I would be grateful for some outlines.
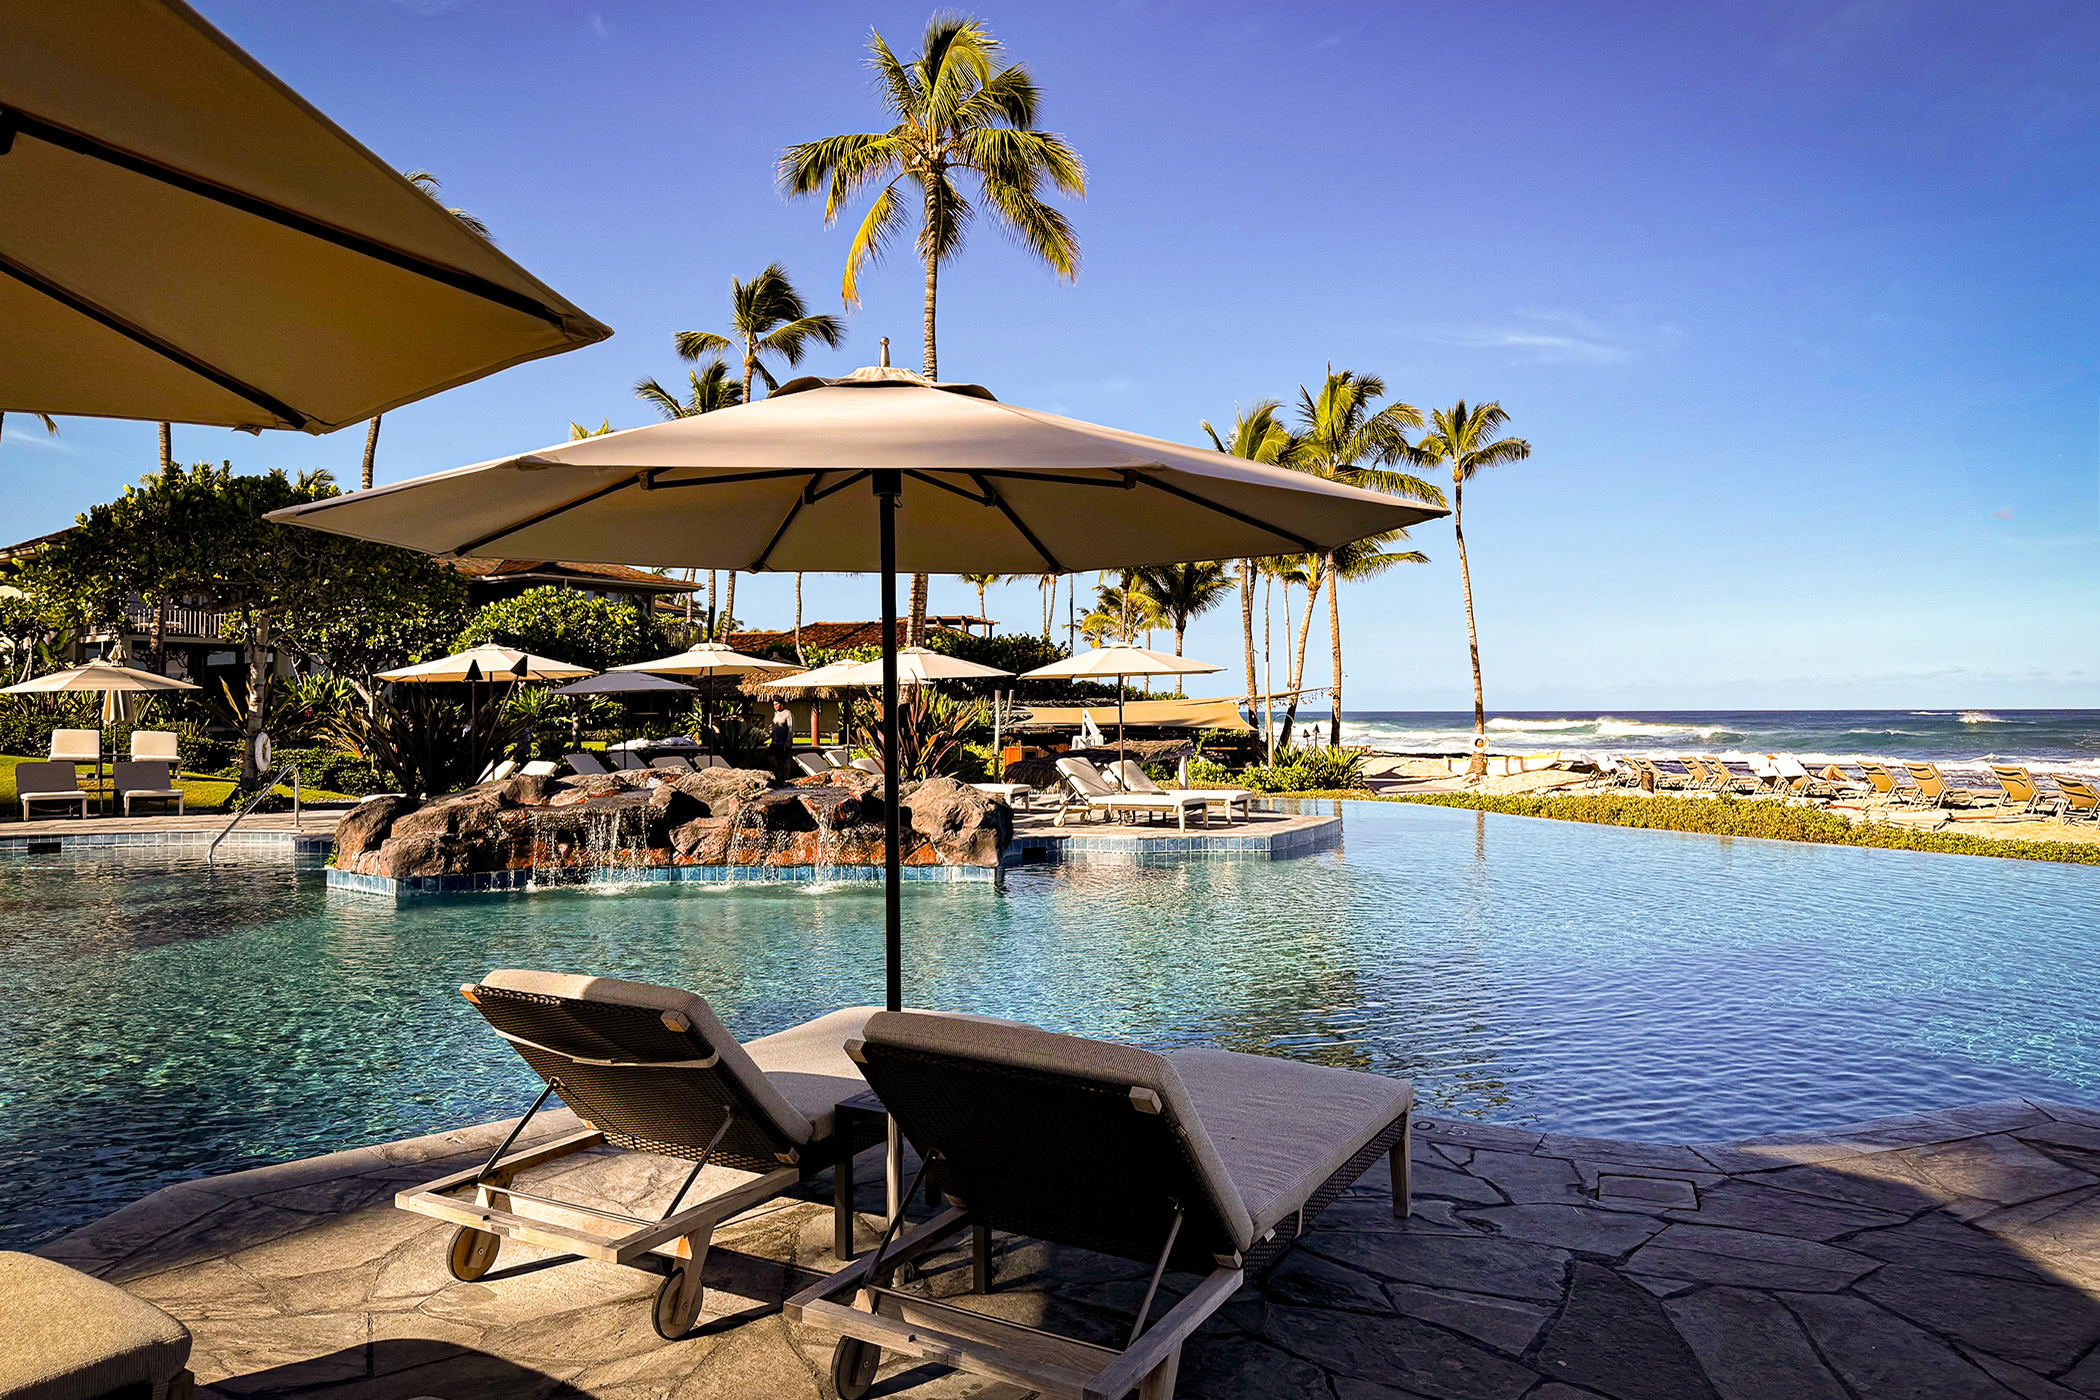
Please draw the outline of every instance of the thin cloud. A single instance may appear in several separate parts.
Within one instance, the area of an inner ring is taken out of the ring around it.
[[[601,39],[608,39],[612,36],[610,30],[601,12],[593,11],[589,16],[589,23],[594,33]]]
[[[1992,518],[2000,520],[2012,520],[2015,515],[2015,509],[2009,506],[2000,508],[1991,512]]]
[[[1434,344],[1481,351],[1503,352],[1512,363],[1611,366],[1631,360],[1640,350],[1679,338],[1674,327],[1626,323],[1609,328],[1577,313],[1547,309],[1519,309],[1502,322],[1432,329],[1418,332],[1418,338]]]

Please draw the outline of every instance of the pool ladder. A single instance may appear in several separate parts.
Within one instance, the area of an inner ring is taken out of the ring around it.
[[[256,792],[242,808],[215,837],[207,851],[207,864],[215,862],[216,851],[221,843],[247,815],[288,776],[292,779],[294,828],[295,833],[301,830],[301,816],[302,798],[300,774],[297,764],[288,764]]]

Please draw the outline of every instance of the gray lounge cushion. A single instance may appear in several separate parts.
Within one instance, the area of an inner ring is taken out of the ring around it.
[[[846,1008],[744,1044],[745,1052],[784,1099],[810,1121],[816,1139],[832,1135],[836,1104],[868,1089],[857,1067],[843,1051],[846,1041],[861,1038],[866,1020],[878,1011],[875,1007]]]
[[[1376,1074],[1318,1066],[1272,1057],[1192,1047],[1171,1052],[1166,1058],[1179,1077],[1252,1218],[1254,1236],[1259,1239],[1303,1205],[1313,1192],[1412,1104],[1410,1083]]]
[[[751,1050],[770,1041],[778,1043],[766,1055],[787,1076],[777,1084],[698,995],[679,989],[617,979],[500,968],[483,979],[487,986],[513,991],[679,1012],[718,1053],[722,1072],[733,1076],[788,1140],[801,1145],[828,1135],[831,1104],[866,1087],[841,1048],[834,1059],[824,1056],[803,1034],[837,1017],[837,1024],[821,1032],[839,1046],[855,1032],[868,1010],[839,1012],[753,1043]],[[817,1101],[826,1092],[834,1097],[820,1106]],[[841,1092],[833,1092],[850,1076],[851,1083]],[[822,1129],[813,1119],[823,1117]]]
[[[176,1318],[112,1285],[55,1262],[22,1253],[0,1251],[0,1394],[12,1400],[83,1400],[141,1386],[153,1397],[165,1397],[173,1380],[184,1371],[191,1348],[191,1334]]]

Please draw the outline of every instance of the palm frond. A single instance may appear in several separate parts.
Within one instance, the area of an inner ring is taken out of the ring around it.
[[[894,132],[849,133],[786,147],[782,152],[775,172],[784,194],[791,198],[812,194],[828,184],[826,224],[835,221],[840,207],[858,190],[896,164],[902,154]]]
[[[657,410],[662,418],[668,420],[688,416],[678,398],[667,391],[653,378],[644,378],[637,381],[632,388],[636,396]]]
[[[885,104],[898,116],[904,117],[918,110],[922,105],[918,82],[911,70],[896,57],[879,31],[871,30],[867,46],[870,56],[868,62],[876,77],[876,85],[882,93]]]
[[[674,347],[680,358],[696,362],[708,356],[723,356],[734,350],[734,343],[726,337],[716,333],[700,331],[683,331],[674,334]]]
[[[969,134],[966,142],[969,164],[987,184],[1002,183],[1033,193],[1045,178],[1067,195],[1085,196],[1085,170],[1078,156],[1061,137],[1053,133],[1011,130],[1004,128],[982,128]]]
[[[921,78],[921,109],[927,125],[935,131],[953,130],[957,114],[971,96],[982,89],[989,80],[1001,46],[986,26],[976,18],[937,13],[928,23],[917,67]]]
[[[761,352],[778,354],[791,365],[798,364],[812,342],[820,342],[835,349],[844,338],[845,326],[842,318],[827,313],[800,317],[781,326],[757,342]]]
[[[871,204],[859,227],[847,252],[841,286],[842,301],[849,307],[859,306],[858,281],[862,267],[879,261],[895,238],[903,232],[908,222],[908,217],[896,197],[894,180],[882,190]]]
[[[1013,235],[1018,243],[1041,259],[1063,280],[1076,281],[1080,268],[1080,253],[1075,231],[1062,213],[1022,187],[987,179],[984,183],[985,194],[1000,223]]]
[[[996,125],[1023,128],[1033,127],[1040,95],[1030,73],[1023,65],[1013,64],[991,75],[980,88],[967,99],[957,111],[955,124],[957,131],[966,132]]]

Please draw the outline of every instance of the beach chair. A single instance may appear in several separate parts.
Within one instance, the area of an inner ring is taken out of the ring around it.
[[[830,767],[835,769],[850,766],[852,755],[849,749],[838,747],[834,747],[823,750],[823,758]]]
[[[567,753],[564,760],[577,776],[599,776],[608,775],[611,771],[598,755],[586,752]]]
[[[1135,759],[1123,759],[1109,766],[1107,773],[1125,792],[1138,795],[1178,796],[1195,793],[1203,797],[1207,805],[1219,808],[1230,826],[1234,806],[1238,807],[1243,820],[1251,813],[1252,793],[1238,789],[1165,789],[1153,780]]]
[[[1772,756],[1777,791],[1783,796],[1809,798],[1831,798],[1863,795],[1870,791],[1866,784],[1845,774],[1834,764],[1828,766],[1821,775],[1811,774],[1797,758],[1790,754],[1777,754]]]
[[[134,730],[130,739],[129,756],[132,761],[162,761],[174,764],[179,762],[178,735],[172,731]]]
[[[0,1316],[5,1316],[6,1344],[0,1347],[0,1396],[38,1400],[192,1400],[197,1390],[189,1366],[193,1335],[176,1317],[112,1284],[58,1262],[25,1253],[0,1251]]]
[[[486,765],[476,780],[476,785],[489,782],[500,781],[509,777],[515,772],[518,766],[517,761],[513,759],[493,760]]]
[[[120,762],[113,766],[112,788],[120,800],[123,814],[128,817],[132,814],[133,803],[139,800],[173,802],[178,816],[185,811],[185,794],[173,781],[172,764],[158,761]]]
[[[1128,793],[1113,786],[1103,774],[1085,759],[1064,757],[1057,760],[1056,767],[1065,780],[1069,794],[1052,822],[1062,828],[1071,812],[1078,809],[1082,820],[1097,811],[1108,817],[1174,814],[1179,828],[1185,831],[1189,810],[1196,810],[1208,826],[1209,803],[1201,791],[1148,794]]]
[[[72,762],[23,762],[15,767],[14,776],[24,822],[30,820],[33,803],[77,804],[81,819],[87,819],[90,794],[80,787],[75,766]]]
[[[652,769],[662,770],[678,774],[686,774],[694,771],[694,764],[679,756],[661,756],[649,759],[647,766]]]
[[[626,749],[608,750],[607,759],[610,768],[614,771],[638,771],[649,766],[638,751]]]
[[[2059,820],[2067,823],[2078,820],[2095,821],[2100,819],[2100,791],[2088,780],[2059,772],[2053,775],[2053,781],[2063,800],[2058,813]]]
[[[488,1162],[398,1193],[397,1207],[457,1224],[447,1257],[452,1276],[465,1282],[480,1278],[493,1266],[504,1239],[663,1274],[651,1318],[660,1337],[675,1341],[689,1332],[703,1302],[702,1270],[716,1225],[830,1171],[833,1177],[834,1253],[852,1257],[852,1159],[885,1139],[880,1114],[840,1114],[836,1106],[867,1091],[842,1045],[859,1034],[873,1007],[842,1010],[741,1045],[700,997],[683,990],[617,979],[500,969],[460,991],[547,1084]],[[694,1164],[661,1212],[651,1219],[517,1189],[520,1173],[604,1145]],[[550,1095],[558,1095],[583,1120],[584,1128],[514,1152],[512,1146]],[[731,1169],[745,1179],[689,1204],[686,1197],[709,1165]]]
[[[1916,803],[1922,798],[1915,785],[1898,769],[1873,761],[1862,759],[1857,764],[1871,790],[1870,798],[1893,804]]]
[[[1410,1085],[1382,1076],[1199,1047],[1163,1054],[1009,1023],[917,1012],[871,1015],[861,1038],[845,1047],[935,1176],[948,1209],[900,1236],[894,1223],[875,1253],[800,1292],[786,1305],[789,1320],[838,1334],[831,1377],[842,1400],[866,1396],[886,1352],[926,1360],[1047,1396],[1172,1400],[1183,1344],[1252,1277],[1274,1265],[1337,1197],[1382,1160],[1391,1174],[1393,1215],[1409,1216]],[[991,1291],[993,1231],[1132,1261],[1152,1269],[1127,1343],[1120,1348],[1082,1341],[968,1306],[967,1295],[937,1298],[901,1286],[900,1271],[967,1230],[972,1240],[974,1293]],[[1199,1276],[1155,1322],[1150,1315],[1168,1269]]]
[[[878,776],[883,776],[883,769],[879,760],[871,756],[860,756],[852,759],[847,766],[868,773]]]
[[[825,776],[834,769],[820,755],[808,753],[797,753],[792,756],[793,762],[804,776]]]
[[[1979,795],[1975,790],[1951,785],[1932,762],[1904,761],[1903,767],[1920,793],[1919,804],[1935,808],[1959,804],[1966,805],[1974,803]]]
[[[94,729],[54,729],[51,735],[48,758],[53,762],[101,763],[100,732]]]
[[[2043,794],[2031,773],[2025,767],[1993,763],[1988,765],[1990,771],[2001,787],[2001,805],[2013,807],[2024,814],[2035,812],[2053,804]]]
[[[1746,764],[1714,756],[1701,756],[1714,778],[1715,792],[1738,791],[1756,793],[1765,791],[1765,781]]]
[[[561,766],[557,760],[535,760],[524,763],[519,770],[519,776],[532,777],[553,777]]]
[[[1708,791],[1717,791],[1721,781],[1720,776],[1706,766],[1702,758],[1691,755],[1680,755],[1675,761],[1685,769],[1689,779],[1685,786],[1691,790]]]
[[[1666,770],[1663,766],[1640,755],[1628,755],[1625,759],[1626,764],[1633,770],[1636,783],[1648,791],[1659,791],[1688,788],[1692,780],[1689,774],[1680,768],[1676,771]]]

